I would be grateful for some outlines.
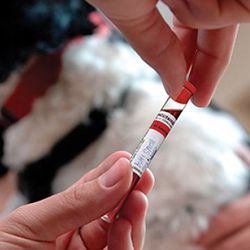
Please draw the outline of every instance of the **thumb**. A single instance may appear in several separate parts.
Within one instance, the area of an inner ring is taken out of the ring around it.
[[[16,235],[38,241],[54,241],[58,236],[70,231],[90,222],[91,221],[100,217],[109,211],[112,210],[129,188],[132,177],[131,167],[128,159],[124,158],[120,158],[105,172],[98,177],[90,181],[85,182],[84,177],[70,188],[62,193],[59,193],[41,201],[20,207],[3,222],[1,228],[5,227],[3,231]],[[104,161],[99,168],[100,168],[104,165],[107,169],[107,162]],[[105,160],[108,161],[109,157]]]
[[[113,23],[123,34],[129,42],[145,62],[146,62],[158,72],[169,95],[175,97],[178,95],[186,79],[187,67],[183,50],[180,42],[175,34],[164,20],[157,7],[157,0],[126,0],[122,1],[114,0],[86,0],[91,4],[100,9]]]
[[[156,7],[151,12],[135,20],[122,21],[116,20],[112,20],[125,36],[129,42],[145,62],[155,69],[160,76],[166,90],[171,97],[176,97],[181,90],[185,81],[187,72],[187,65],[182,46],[176,35],[167,24]]]

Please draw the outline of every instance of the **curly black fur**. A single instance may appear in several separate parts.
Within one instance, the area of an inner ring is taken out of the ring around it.
[[[18,175],[18,183],[19,189],[27,199],[30,202],[34,202],[52,195],[52,187],[53,181],[58,171],[82,152],[104,132],[108,124],[108,112],[99,108],[93,108],[90,112],[87,120],[83,121],[79,124],[54,145],[50,152],[42,158],[27,165],[23,171]]]
[[[8,0],[2,2],[0,10],[0,32],[1,36],[0,41],[0,82],[3,82],[13,70],[17,69],[20,65],[27,61],[29,57],[35,53],[39,53],[50,52],[61,47],[68,39],[78,35],[84,35],[91,34],[95,27],[88,19],[88,14],[94,9],[83,0]]]

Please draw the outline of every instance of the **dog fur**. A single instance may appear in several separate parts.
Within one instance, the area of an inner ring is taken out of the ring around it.
[[[20,172],[24,170],[27,165],[49,153],[55,143],[76,126],[83,119],[88,119],[88,114],[93,108],[102,109],[109,114],[106,128],[100,136],[75,158],[60,168],[52,182],[52,192],[56,193],[65,189],[77,180],[85,173],[94,167],[112,152],[119,150],[126,150],[132,153],[148,128],[167,97],[158,77],[149,67],[144,64],[126,44],[118,42],[112,43],[107,39],[93,36],[79,43],[74,43],[64,52],[63,69],[58,82],[47,91],[44,97],[36,101],[31,113],[9,128],[4,135],[5,146],[3,162],[15,171]],[[156,179],[156,184],[149,198],[149,212],[147,220],[146,250],[157,249],[179,250],[200,249],[191,243],[200,233],[207,229],[210,219],[221,206],[241,196],[248,191],[249,179],[249,171],[245,165],[234,152],[234,148],[246,139],[247,135],[238,123],[227,113],[210,109],[200,109],[195,107],[190,103],[177,123],[153,161],[151,167]],[[18,194],[8,205],[8,210],[27,202],[24,196]],[[122,105],[117,105],[124,93],[125,97]]]

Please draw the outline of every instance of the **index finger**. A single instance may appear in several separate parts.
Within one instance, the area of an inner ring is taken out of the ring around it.
[[[236,25],[214,30],[199,30],[197,40],[197,48],[196,53],[193,60],[191,74],[190,72],[189,80],[196,86],[197,90],[192,99],[193,103],[198,106],[204,106],[208,105],[222,76],[228,65],[230,61],[233,48],[238,29],[237,25]]]
[[[185,57],[180,42],[175,34],[164,20],[156,7],[153,10],[145,15],[133,20],[125,21],[112,20],[115,24],[122,32],[126,37],[129,42],[139,54],[145,62],[146,62],[158,72],[164,84],[165,89],[170,96],[175,97],[178,95],[185,81],[187,71],[187,67]]]
[[[221,210],[212,220],[211,224],[207,233],[206,233],[200,238],[199,243],[202,245],[209,246],[242,228],[250,223],[250,195],[244,197]]]
[[[87,0],[101,10],[118,28],[122,32],[129,42],[139,54],[142,58],[145,61],[157,71],[162,79],[165,87],[170,96],[175,97],[178,95],[185,81],[187,71],[185,58],[179,41],[177,37],[165,21],[156,7],[158,0],[125,0],[127,1],[109,0],[104,1],[98,0]]]
[[[109,230],[112,225],[105,222],[100,219],[97,219],[82,227],[80,232],[82,238],[85,243],[86,247],[89,249],[102,249],[106,246],[107,242],[107,237]],[[151,172],[152,171],[146,170],[138,184],[133,192],[141,192],[145,194],[147,194],[152,189],[154,182],[154,178]],[[134,204],[141,204],[140,201],[135,201],[135,198],[129,198],[129,202],[130,206]],[[127,207],[129,205],[124,205]],[[138,207],[138,205],[135,206]]]

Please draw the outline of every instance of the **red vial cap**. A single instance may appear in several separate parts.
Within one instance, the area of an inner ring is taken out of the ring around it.
[[[186,104],[192,96],[196,91],[196,87],[191,83],[187,81],[186,81],[180,93],[175,99],[175,101],[180,102],[178,103]]]

